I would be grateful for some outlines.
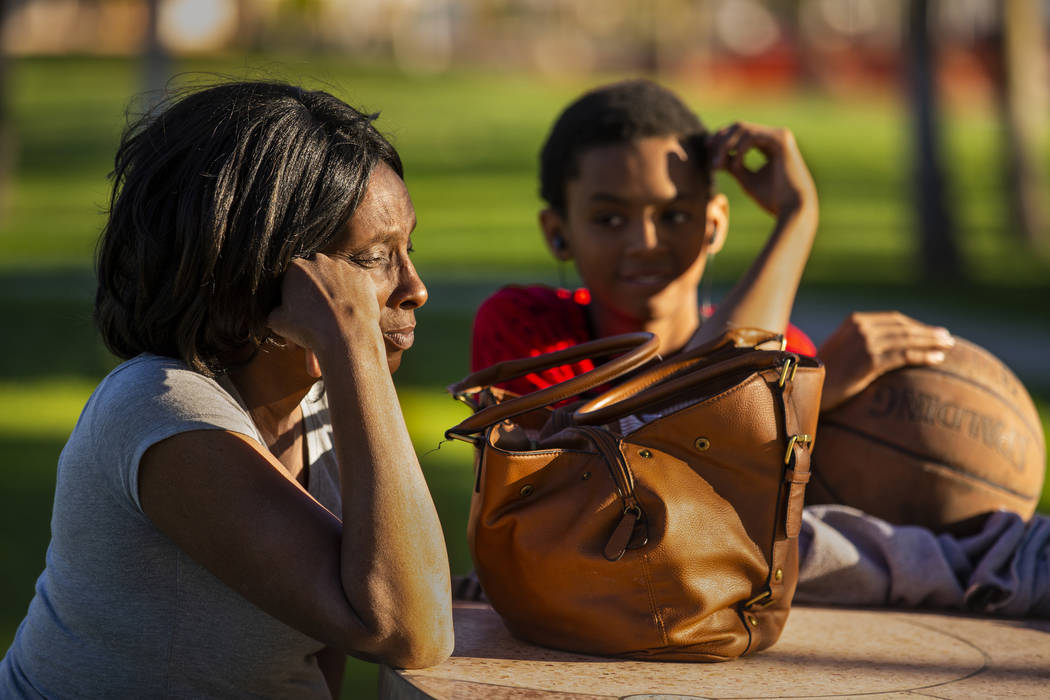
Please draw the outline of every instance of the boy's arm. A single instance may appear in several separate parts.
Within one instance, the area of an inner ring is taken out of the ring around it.
[[[815,236],[818,219],[818,204],[815,186],[790,130],[738,123],[714,134],[709,141],[713,167],[728,170],[758,204],[777,218],[773,231],[760,254],[715,312],[699,329],[686,347],[708,342],[732,327],[755,327],[784,334],[797,290]],[[864,389],[873,379],[890,370],[909,364],[938,364],[954,342],[947,329],[924,325],[897,312],[852,313],[821,347],[817,355],[827,366],[821,410],[830,410]],[[744,156],[753,147],[766,156],[766,163],[755,172],[744,167]]]
[[[736,327],[756,327],[784,334],[804,267],[810,253],[818,223],[818,199],[815,185],[790,130],[743,123],[736,123],[711,135],[708,143],[713,169],[724,169],[735,177],[747,194],[776,218],[774,229],[760,253],[726,298],[719,303],[716,312],[704,323],[686,346],[692,347],[714,339],[728,329]],[[753,148],[765,155],[766,161],[758,170],[749,170],[744,163],[745,154]]]

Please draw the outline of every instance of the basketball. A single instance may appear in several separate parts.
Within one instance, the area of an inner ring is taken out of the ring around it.
[[[1039,415],[1026,389],[1008,367],[984,349],[959,337],[940,365],[903,367],[880,376],[862,392],[835,409],[821,414],[812,459],[812,479],[806,493],[807,504],[834,503],[850,505],[895,524],[915,524],[942,531],[985,512],[1005,507],[1028,519],[1033,513],[1041,494],[1046,466],[1045,443]]]

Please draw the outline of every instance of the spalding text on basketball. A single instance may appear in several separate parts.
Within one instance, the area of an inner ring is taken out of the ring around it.
[[[1024,472],[1025,455],[1029,445],[1029,437],[1005,426],[1002,420],[932,394],[889,385],[885,383],[872,386],[875,391],[874,400],[869,406],[869,415],[878,418],[888,418],[926,424],[953,431],[981,443],[998,453],[1018,472]]]

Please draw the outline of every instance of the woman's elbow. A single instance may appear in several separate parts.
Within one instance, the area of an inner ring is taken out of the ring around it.
[[[454,642],[450,635],[448,640],[442,640],[438,643],[417,645],[390,663],[392,667],[407,669],[420,669],[439,665],[449,658],[453,652]]]
[[[357,630],[357,649],[376,662],[399,668],[420,668],[438,665],[451,655],[455,644],[450,585],[446,574],[435,581],[416,576],[413,581],[416,585],[379,592],[371,597],[369,604],[361,606],[364,614],[359,613],[352,628]]]
[[[434,620],[423,629],[410,629],[396,639],[392,639],[387,649],[380,656],[383,663],[396,668],[415,669],[435,666],[445,661],[452,654],[455,642],[451,618],[450,614],[446,620]]]

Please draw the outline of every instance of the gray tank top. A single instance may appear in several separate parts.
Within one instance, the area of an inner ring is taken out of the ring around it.
[[[160,533],[142,511],[138,493],[139,460],[149,446],[184,431],[214,429],[234,431],[264,443],[229,381],[208,379],[171,358],[143,354],[120,365],[102,381],[88,401],[60,457],[46,568],[37,581],[34,598],[0,667],[0,698],[200,698],[205,697],[326,698],[330,696],[314,655],[324,646],[260,610],[199,566]],[[327,405],[320,382],[301,403],[306,423],[309,493],[341,518],[338,466],[335,461]]]

